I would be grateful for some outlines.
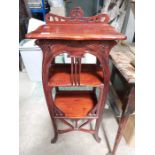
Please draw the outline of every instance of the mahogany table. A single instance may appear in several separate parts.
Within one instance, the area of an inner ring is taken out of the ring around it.
[[[42,73],[42,77],[44,92],[48,108],[52,121],[55,135],[51,142],[54,143],[56,142],[59,134],[65,133],[71,131],[80,131],[87,132],[93,134],[97,142],[100,142],[100,138],[98,135],[98,131],[102,120],[102,116],[105,104],[109,89],[110,74],[109,67],[109,53],[112,47],[117,44],[116,40],[123,40],[127,37],[120,33],[116,32],[114,28],[108,24],[109,22],[109,18],[107,14],[100,14],[95,16],[89,17],[84,17],[84,11],[79,7],[77,7],[71,10],[70,17],[63,17],[56,15],[50,13],[46,15],[46,24],[40,27],[34,31],[26,35],[27,38],[32,39],[37,39],[36,44],[41,48],[43,52]],[[71,64],[61,64],[55,63],[55,57],[63,53],[67,53],[71,61]],[[81,60],[87,52],[97,57],[97,64],[85,64],[81,63]],[[82,90],[81,92],[76,90],[72,91],[65,90],[67,91],[60,90],[59,87],[80,87],[82,88],[88,86],[94,88],[89,91]],[[59,120],[67,126],[69,127],[65,129],[58,129],[57,120]],[[89,129],[83,128],[94,120],[96,121],[94,129]],[[53,98],[52,91],[53,89],[55,89],[57,94]],[[95,92],[98,87],[99,91],[99,97],[97,97]],[[73,120],[76,124],[71,124],[67,119]],[[85,123],[79,124],[79,120],[84,120]]]

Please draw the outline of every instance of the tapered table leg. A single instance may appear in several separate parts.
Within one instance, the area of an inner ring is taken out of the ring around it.
[[[119,126],[115,141],[113,149],[111,153],[111,155],[115,155],[116,153],[116,149],[117,151],[118,146],[123,135],[124,130],[128,120],[129,116],[134,113],[135,109],[135,88],[134,86],[130,88],[132,89],[130,90],[128,100],[126,105],[124,106],[123,111],[123,112],[120,119]]]
[[[114,155],[115,155],[117,149],[121,139],[122,138],[124,129],[126,125],[127,121],[129,117],[127,116],[122,116],[120,120],[119,127],[116,137],[115,143],[111,154]]]

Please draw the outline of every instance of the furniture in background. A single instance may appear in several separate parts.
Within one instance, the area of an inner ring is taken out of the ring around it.
[[[37,39],[36,44],[41,48],[43,52],[42,73],[42,78],[44,91],[48,108],[50,114],[54,129],[54,137],[51,142],[54,143],[57,141],[58,135],[64,133],[72,131],[81,131],[93,134],[97,142],[101,142],[98,133],[101,121],[104,108],[109,90],[110,75],[109,62],[109,53],[112,47],[118,43],[114,40],[123,40],[127,38],[124,35],[115,31],[115,29],[108,24],[109,18],[107,14],[100,14],[95,16],[89,17],[84,17],[84,12],[80,7],[76,7],[70,11],[70,17],[64,17],[56,15],[50,13],[46,15],[46,25],[41,26],[36,30],[32,32],[27,34],[26,37],[30,39]],[[97,64],[81,64],[82,57],[87,53],[89,53],[97,57]],[[63,53],[67,53],[69,58],[71,59],[71,63],[67,64],[63,64],[55,63],[55,57]],[[58,120],[65,124],[69,128],[63,129],[59,129],[57,122]],[[88,129],[84,127],[93,121],[95,121],[95,127]],[[69,91],[61,88],[65,88],[67,87],[71,87],[73,91]],[[85,87],[91,87],[91,90],[84,90]],[[99,96],[96,95],[96,90],[99,90]],[[77,87],[82,90],[73,90]],[[57,93],[54,96],[53,90]]]
[[[24,0],[20,0],[19,3],[19,41],[20,41],[25,38],[25,34],[27,33],[28,23],[29,19],[31,18],[31,14],[28,7],[27,2]]]
[[[28,8],[27,4],[25,0],[20,0],[19,3],[19,43],[22,39],[26,38],[25,37],[26,32],[27,34],[28,22],[31,16],[31,14]],[[20,53],[19,54],[19,70],[22,71],[22,61]]]
[[[134,61],[135,55],[134,50],[134,46],[129,44],[125,44],[121,45],[119,44],[113,48],[110,54],[111,59],[113,66],[111,77],[111,84],[112,82],[111,90],[112,90],[118,95],[113,95],[116,96],[118,96],[121,102],[116,102],[119,100],[115,99],[118,97],[115,97],[114,101],[112,105],[113,108],[116,114],[119,118],[119,127],[115,141],[114,147],[112,152],[113,152],[114,155],[116,151],[119,143],[124,133],[125,138],[127,137],[124,132],[126,128],[127,131],[127,126],[126,126],[129,120],[134,115],[135,107],[135,70]],[[123,83],[124,88],[120,89],[121,88],[118,89],[115,83],[116,78],[115,80],[116,75],[118,75]],[[132,122],[133,128],[134,131],[134,122]],[[117,112],[120,111],[120,114]],[[126,140],[129,141],[129,139]]]
[[[30,9],[32,14],[37,13],[41,13],[43,18],[43,21],[45,21],[45,17],[46,13],[50,10],[47,8],[47,0],[28,0],[28,5]]]

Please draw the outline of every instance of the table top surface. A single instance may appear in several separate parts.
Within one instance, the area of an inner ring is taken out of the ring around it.
[[[52,24],[49,24],[43,25],[39,27],[34,31],[30,32],[31,33],[26,34],[26,38],[31,39],[47,39],[64,40],[125,40],[126,38],[126,36],[125,35],[118,32],[111,26],[109,24],[101,23],[78,23],[60,23],[56,23]]]
[[[134,45],[125,44],[125,45],[118,44],[118,45],[113,48],[110,53],[110,56],[112,60],[112,62],[119,71],[129,84],[134,84],[135,82],[135,67],[131,64],[134,60],[135,59],[135,55],[133,51],[134,51]],[[131,49],[132,47],[132,51]]]

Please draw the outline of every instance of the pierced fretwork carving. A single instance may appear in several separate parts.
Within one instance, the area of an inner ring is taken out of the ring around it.
[[[50,13],[46,14],[46,23],[48,24],[52,23],[52,24],[56,23],[57,24],[59,23],[60,24],[77,23],[109,23],[109,19],[110,20],[108,15],[103,13],[104,14],[101,14],[89,17],[84,17],[84,13],[82,9],[79,7],[75,7],[77,8],[72,9],[70,13],[70,17],[66,17],[60,16]]]
[[[79,7],[75,7],[75,8],[71,10],[70,14],[70,18],[71,17],[74,19],[81,18],[85,15],[84,14],[83,10]]]
[[[81,131],[93,134],[95,134],[95,130],[86,129],[83,127],[90,123],[95,119],[93,118],[87,119],[85,122],[80,125],[78,125],[79,119],[74,120],[75,124],[74,125],[70,123],[63,118],[58,118],[61,122],[70,127],[65,129],[61,130],[63,129],[58,129],[58,131],[60,134],[72,131]]]
[[[71,56],[71,81],[72,85],[73,85],[77,86],[80,85],[80,80],[81,66],[81,57],[75,57]]]

